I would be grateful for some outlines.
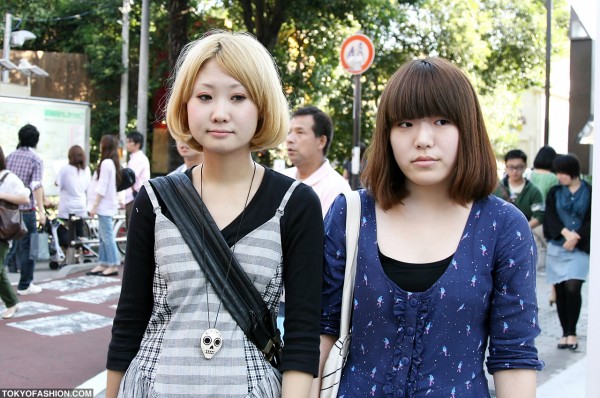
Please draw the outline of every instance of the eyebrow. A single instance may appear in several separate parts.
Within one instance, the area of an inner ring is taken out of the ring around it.
[[[229,84],[228,88],[232,89],[241,88],[239,87],[246,89],[244,85],[240,83],[235,83],[230,85]],[[205,83],[200,82],[197,86],[209,88],[215,88],[215,84]]]

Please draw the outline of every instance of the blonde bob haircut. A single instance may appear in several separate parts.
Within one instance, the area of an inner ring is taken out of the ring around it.
[[[383,92],[377,112],[376,125],[371,144],[367,152],[367,163],[361,177],[364,186],[368,189],[382,209],[387,210],[399,203],[410,194],[405,184],[406,178],[395,160],[390,141],[391,128],[400,121],[432,117],[443,117],[455,124],[459,131],[459,141],[456,165],[450,177],[449,197],[458,204],[462,205],[485,198],[495,190],[498,178],[495,159],[475,90],[464,73],[448,61],[440,58],[427,58],[407,62],[399,68],[389,80]]]
[[[169,89],[166,110],[167,126],[174,139],[182,141],[195,150],[202,151],[202,146],[192,137],[188,122],[187,103],[193,94],[193,86],[201,69],[206,62],[214,60],[224,72],[240,82],[247,90],[251,100],[257,105],[259,118],[256,131],[250,143],[250,151],[258,151],[276,147],[285,140],[289,129],[289,105],[283,93],[279,73],[273,59],[264,46],[248,33],[234,33],[217,30],[212,30],[199,39],[189,43],[183,48],[176,65]]]

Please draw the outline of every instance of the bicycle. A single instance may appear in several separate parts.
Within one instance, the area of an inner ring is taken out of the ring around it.
[[[92,250],[90,247],[99,247],[98,220],[95,216],[94,218],[84,218],[85,223],[83,228],[84,234],[83,238],[87,239],[86,244],[82,246],[89,246],[87,250],[93,251],[97,257],[96,251]],[[127,233],[125,218],[125,215],[117,215],[113,217],[113,231],[115,234],[117,245],[119,252],[123,255],[125,254]]]
[[[83,236],[75,237],[73,232],[70,238],[66,251],[65,263],[61,264],[56,261],[50,261],[49,265],[51,269],[58,269],[65,265],[86,262],[91,262],[93,257],[97,258],[99,254],[98,250],[100,241],[98,231],[98,221],[97,217],[86,217],[70,216],[70,224],[78,220],[83,220]],[[124,256],[126,248],[127,233],[125,215],[120,214],[113,217],[113,230],[115,234],[118,250]],[[69,230],[75,231],[72,225]]]

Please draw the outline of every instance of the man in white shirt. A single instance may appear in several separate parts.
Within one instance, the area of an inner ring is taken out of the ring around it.
[[[148,159],[142,150],[144,140],[142,134],[138,132],[130,132],[126,138],[126,149],[129,154],[129,160],[126,166],[134,171],[136,178],[136,180],[133,186],[125,191],[126,221],[127,225],[133,206],[133,202],[135,197],[141,188],[144,182],[150,179],[150,164]]]
[[[333,137],[333,124],[331,118],[317,107],[309,106],[296,110],[292,115],[290,129],[286,140],[288,156],[294,167],[283,170],[283,174],[299,180],[313,188],[321,202],[323,218],[336,197],[341,193],[350,189],[348,183],[330,164],[326,156]]]
[[[176,139],[176,147],[179,154],[183,159],[184,163],[178,167],[173,171],[168,174],[173,174],[179,172],[184,172],[188,169],[203,162],[203,153],[195,150],[191,148],[185,143]]]

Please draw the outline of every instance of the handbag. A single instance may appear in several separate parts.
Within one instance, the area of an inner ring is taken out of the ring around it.
[[[189,178],[184,173],[177,173],[152,179],[152,185],[166,205],[183,237],[215,291],[219,294],[224,306],[248,338],[262,353],[267,361],[274,367],[279,369],[281,362],[282,343],[279,331],[276,326],[276,316],[267,306],[262,297],[238,262],[208,211]],[[227,266],[230,261],[232,265],[228,271]],[[200,232],[204,230],[205,236]]]
[[[0,200],[0,240],[4,241],[21,239],[26,235],[28,231],[23,219],[23,217],[18,205],[5,200]],[[8,170],[0,180],[0,186],[3,182],[9,173]]]
[[[122,191],[131,187],[135,184],[136,180],[136,176],[134,171],[130,168],[124,167],[125,168],[121,168],[121,181],[119,185],[117,186],[117,190],[118,192]]]
[[[340,324],[340,332],[339,337],[331,349],[325,362],[321,378],[321,384],[320,397],[323,398],[337,397],[338,391],[343,369],[346,362],[350,347],[351,339],[351,332],[350,332],[352,312],[358,247],[358,240],[360,224],[361,205],[360,196],[356,190],[344,193],[347,203],[346,226],[346,264],[342,297]]]
[[[49,233],[41,231],[36,232],[31,234],[30,249],[30,259],[36,261],[46,261],[50,259],[49,240]]]

